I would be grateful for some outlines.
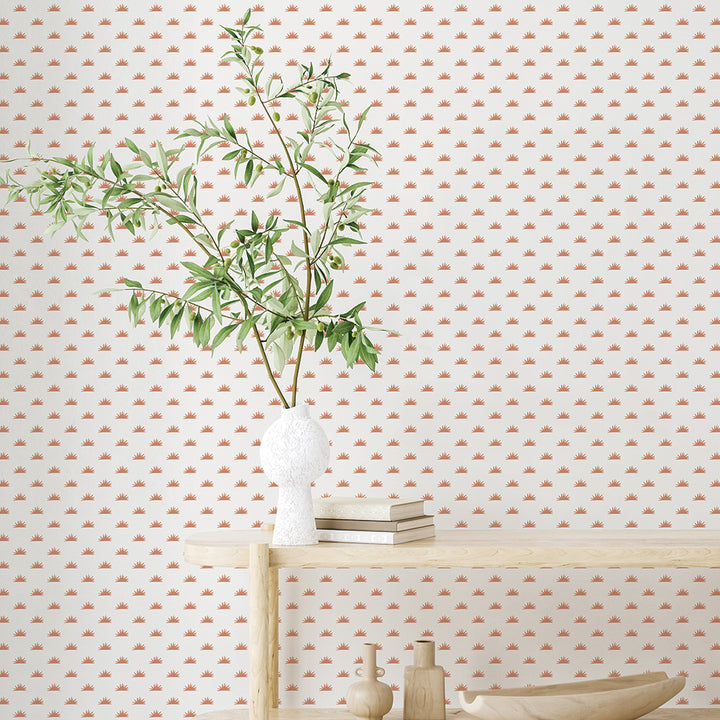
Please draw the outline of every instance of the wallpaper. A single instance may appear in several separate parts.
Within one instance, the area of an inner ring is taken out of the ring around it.
[[[353,249],[338,283],[343,303],[367,300],[367,319],[398,334],[376,333],[380,364],[347,370],[339,352],[306,355],[300,392],[332,441],[330,466],[315,486],[318,493],[421,496],[439,528],[718,528],[720,513],[718,356],[720,241],[720,17],[715,3],[639,2],[333,2],[272,0],[252,5],[268,70],[294,78],[297,64],[332,59],[336,69],[352,74],[346,94],[354,117],[371,105],[363,138],[378,150],[363,233],[368,244]],[[197,350],[185,331],[173,337],[148,323],[129,327],[126,294],[112,292],[128,276],[182,293],[192,249],[168,228],[154,237],[108,236],[100,219],[83,242],[66,229],[50,237],[47,220],[19,200],[0,211],[0,715],[10,718],[183,718],[247,703],[247,572],[185,565],[182,539],[196,531],[271,523],[277,497],[259,466],[259,439],[280,410],[254,349]],[[387,570],[305,570],[281,574],[281,703],[286,706],[342,704],[365,642],[374,641],[398,706],[413,639],[434,638],[452,703],[456,691],[662,670],[688,679],[675,704],[720,706],[720,573],[687,569]],[[228,40],[221,27],[239,23],[246,7],[233,3],[12,0],[0,7],[0,160],[23,158],[27,141],[36,153],[76,157],[93,143],[98,155],[131,138],[142,147],[167,143],[189,123],[228,114],[272,153],[273,136],[237,91],[237,68],[220,61]],[[220,148],[200,157],[200,204],[208,223],[247,222],[253,210],[295,212],[289,191],[268,199],[262,182],[250,190],[222,164]],[[297,123],[296,107],[282,106],[281,122]],[[2,167],[23,175],[22,162]]]

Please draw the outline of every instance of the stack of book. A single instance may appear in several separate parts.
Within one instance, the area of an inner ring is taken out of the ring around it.
[[[424,501],[381,498],[330,497],[313,499],[318,541],[357,543],[398,544],[435,536],[434,516],[424,514]]]

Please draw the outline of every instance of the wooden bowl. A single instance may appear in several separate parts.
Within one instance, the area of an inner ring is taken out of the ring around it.
[[[480,691],[463,691],[459,693],[461,707],[468,713],[483,720],[634,720],[656,709],[681,691],[685,684],[685,677],[669,678],[663,671],[622,677],[542,686]]]

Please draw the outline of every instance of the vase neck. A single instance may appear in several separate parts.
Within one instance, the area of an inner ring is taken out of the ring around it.
[[[281,414],[289,416],[300,417],[308,417],[308,406],[304,402],[299,404],[288,408],[283,408]]]
[[[414,664],[417,666],[427,667],[434,666],[435,662],[434,656],[435,646],[434,641],[422,640],[414,642]]]
[[[376,652],[377,648],[375,643],[364,643],[363,648],[363,673],[366,678],[375,678],[377,674],[377,667]]]

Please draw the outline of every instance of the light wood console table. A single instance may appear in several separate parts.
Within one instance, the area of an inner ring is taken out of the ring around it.
[[[278,709],[278,569],[312,567],[446,567],[466,568],[551,567],[689,567],[720,568],[720,531],[703,529],[693,530],[634,530],[610,531],[601,529],[586,531],[562,530],[456,530],[438,531],[435,538],[395,546],[336,543],[321,543],[315,546],[277,547],[271,545],[271,532],[262,530],[205,532],[192,535],[185,541],[185,558],[188,563],[204,566],[249,568],[249,688],[249,709],[213,712],[202,715],[198,720],[349,720],[353,717],[344,709]],[[720,720],[720,709],[663,708],[645,716],[648,720]],[[471,716],[460,710],[447,710],[447,720],[471,720]],[[386,716],[387,720],[401,720],[402,711],[394,711]]]

